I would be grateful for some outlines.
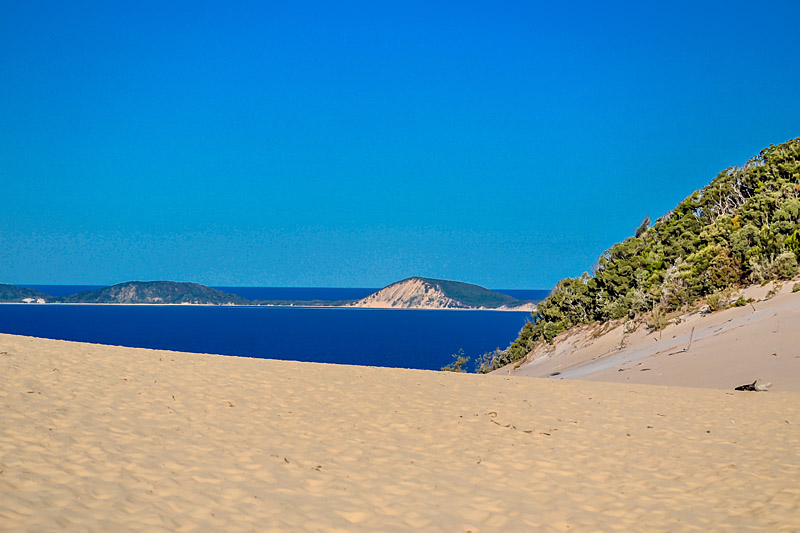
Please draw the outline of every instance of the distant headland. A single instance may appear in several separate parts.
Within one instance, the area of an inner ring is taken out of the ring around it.
[[[535,306],[534,302],[519,300],[474,284],[419,277],[412,277],[394,283],[352,304],[353,307],[376,308],[456,309],[526,310],[533,310]]]
[[[304,301],[300,300],[251,300],[196,283],[168,281],[131,281],[93,290],[84,291],[68,296],[54,296],[29,288],[0,283],[0,303],[22,303],[115,304],[265,306],[348,307],[400,309],[457,309],[530,311],[536,308],[533,301],[521,300],[472,284],[454,281],[412,277],[391,284],[360,300],[325,301],[321,300]]]

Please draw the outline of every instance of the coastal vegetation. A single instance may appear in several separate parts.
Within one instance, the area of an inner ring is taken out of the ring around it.
[[[165,281],[151,281],[145,282],[133,281],[95,290],[80,292],[60,300],[66,303],[139,303],[162,304],[197,304],[220,305],[247,305],[252,303],[247,299],[202,285],[194,283]]]
[[[53,297],[49,295],[33,289],[6,284],[0,284],[0,302],[7,303],[22,303],[27,299],[32,301],[36,301],[40,300],[45,301],[52,301]]]
[[[673,209],[652,223],[646,218],[632,236],[608,249],[599,259],[593,273],[559,281],[549,296],[539,304],[517,339],[505,350],[495,353],[480,370],[489,371],[524,358],[538,343],[551,342],[557,334],[578,325],[624,319],[632,329],[643,323],[655,330],[665,327],[671,313],[694,306],[703,301],[716,308],[731,304],[743,305],[747,302],[732,298],[736,288],[778,279],[789,280],[797,274],[800,255],[800,137],[779,145],[771,145],[743,165],[725,169],[706,186],[688,196]]]
[[[462,282],[425,278],[419,278],[436,287],[449,297],[460,302],[466,307],[485,308],[495,308],[503,306],[514,306],[523,302],[510,296],[493,291],[477,285]]]

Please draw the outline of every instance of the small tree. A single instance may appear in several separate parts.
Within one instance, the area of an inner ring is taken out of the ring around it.
[[[499,362],[504,354],[504,352],[498,348],[493,351],[482,354],[476,361],[476,372],[484,374],[500,367],[496,366]]]
[[[640,224],[635,233],[635,237],[639,237],[647,230],[650,225],[651,221],[649,217],[650,216],[644,218]]]
[[[451,355],[455,360],[449,364],[441,368],[442,371],[456,372],[463,373],[467,371],[462,367],[471,359],[467,356],[465,356],[463,349],[459,349],[458,353]]]

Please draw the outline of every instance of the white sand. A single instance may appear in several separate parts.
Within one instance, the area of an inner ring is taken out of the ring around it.
[[[740,393],[712,390],[550,380],[288,362],[144,350],[0,335],[0,529],[7,531],[116,531],[123,530],[330,531],[377,530],[505,531],[558,530],[589,531],[800,530],[800,395],[786,392]]]

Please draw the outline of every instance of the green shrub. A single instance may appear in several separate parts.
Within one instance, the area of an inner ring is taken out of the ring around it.
[[[754,258],[750,258],[750,273],[749,278],[752,283],[764,284],[772,278],[772,265],[768,262],[762,262]]]
[[[715,312],[725,308],[731,303],[731,297],[729,291],[721,291],[710,295],[707,297],[706,302],[708,306],[710,312]]]
[[[494,351],[486,352],[477,358],[475,372],[484,374],[489,372],[504,365],[499,364],[505,352],[497,348]],[[494,366],[497,362],[498,366]]]
[[[775,259],[773,267],[776,275],[779,279],[783,279],[787,280],[792,278],[798,273],[798,265],[796,255],[792,252],[783,252]]]
[[[723,307],[721,297],[719,293],[715,293],[707,296],[707,302],[709,311],[713,312],[718,310]]]
[[[467,371],[463,367],[470,359],[469,357],[464,355],[463,349],[459,349],[458,353],[451,355],[455,360],[449,364],[441,368],[442,371],[456,372],[463,373]]]
[[[771,299],[779,293],[783,285],[779,284],[775,284],[775,286],[770,290],[766,293],[765,298],[767,300]]]
[[[652,313],[649,320],[647,324],[648,328],[653,331],[659,331],[665,328],[669,323],[666,315],[663,310],[659,309],[655,309]]]

